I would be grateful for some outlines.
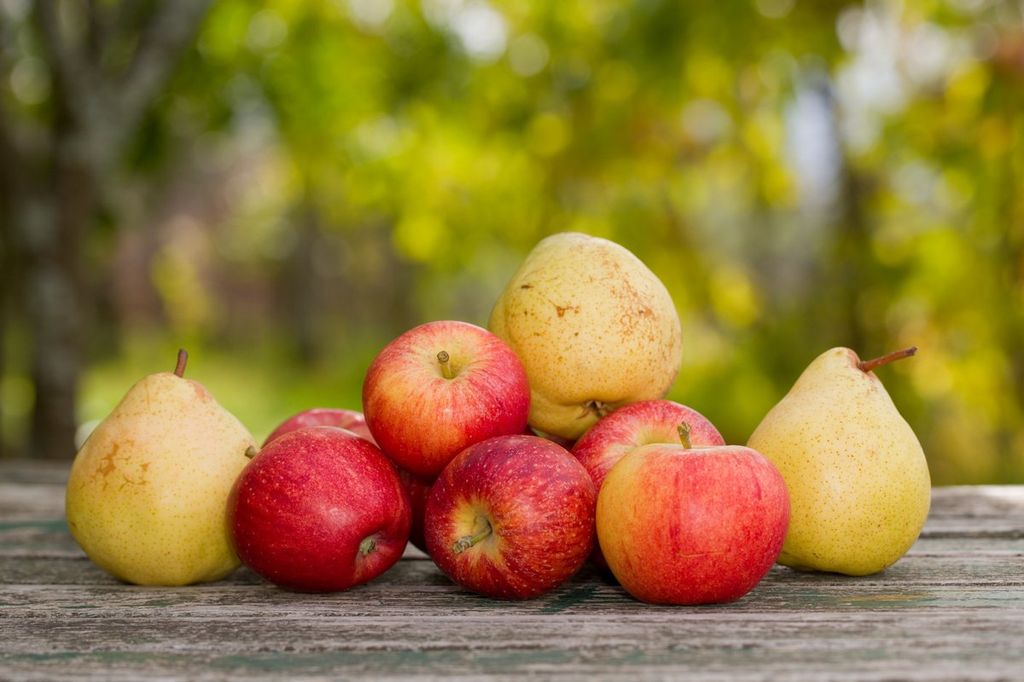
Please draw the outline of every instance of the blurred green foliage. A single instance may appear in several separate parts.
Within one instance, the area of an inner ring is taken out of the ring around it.
[[[102,418],[137,377],[171,367],[178,343],[192,349],[190,372],[261,437],[291,412],[317,405],[358,406],[362,372],[382,344],[408,327],[430,319],[459,318],[482,324],[503,284],[536,241],[554,231],[577,230],[614,239],[636,253],[663,279],[677,303],[684,329],[684,366],[670,396],[704,412],[732,442],[742,442],[808,363],[828,346],[849,345],[868,357],[916,343],[918,357],[880,371],[894,399],[924,443],[936,483],[1024,480],[1024,36],[1020,5],[982,0],[909,0],[903,3],[681,2],[404,0],[220,0],[125,161],[125,200],[111,209],[111,228],[92,236],[88,258],[99,301],[80,413],[83,422]],[[2,385],[7,434],[18,438],[32,396],[15,361]],[[8,346],[15,360],[26,352],[15,328]]]

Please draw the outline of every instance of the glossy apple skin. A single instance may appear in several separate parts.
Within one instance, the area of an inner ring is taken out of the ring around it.
[[[464,322],[439,321],[421,325],[401,335],[386,346],[371,364],[363,384],[363,408],[370,431],[382,449],[401,467],[426,480],[434,479],[452,458],[469,445],[500,435],[523,433],[529,409],[530,392],[522,362],[499,337],[484,329]],[[442,350],[449,355],[454,378],[445,378],[437,356]]]
[[[295,430],[272,441],[246,466],[236,482],[228,502],[228,522],[233,546],[243,563],[270,582],[290,590],[319,592],[338,591],[369,581],[391,567],[401,557],[408,539],[411,518],[410,503],[394,468],[378,448],[366,440],[338,427],[320,426]],[[373,542],[364,555],[360,545],[370,537]]]
[[[594,544],[594,515],[596,496],[592,480],[579,463],[560,446],[536,436],[516,435],[493,438],[466,448],[445,469],[430,490],[425,517],[425,535],[430,556],[446,575],[464,588],[489,597],[503,599],[528,599],[552,590],[579,570]],[[454,549],[459,540],[476,532],[490,523],[491,534],[460,553]]]
[[[761,580],[779,556],[789,520],[789,499],[781,474],[768,460],[754,450],[737,445],[687,449],[680,445],[654,444],[641,447],[622,458],[607,475],[598,497],[596,524],[599,541],[612,573],[629,594],[644,602],[689,605],[732,601],[743,596]]]
[[[332,426],[346,429],[377,446],[361,412],[346,409],[330,408],[313,408],[294,415],[277,427],[265,441],[264,445],[284,434],[298,429],[313,426]],[[409,497],[412,513],[409,541],[422,551],[426,551],[423,535],[423,515],[430,484],[395,465],[399,478]]]
[[[695,446],[711,446],[724,445],[725,441],[713,424],[699,412],[687,406],[669,400],[653,400],[638,402],[618,409],[601,419],[582,436],[572,448],[572,453],[581,463],[591,476],[599,493],[607,473],[623,456],[642,446],[655,443],[681,444],[679,425],[684,422],[690,427],[690,443]],[[596,546],[591,558],[594,564],[602,568],[608,568],[600,547]]]
[[[264,447],[276,438],[286,433],[302,428],[314,426],[333,426],[346,429],[368,440],[376,445],[362,413],[357,411],[337,408],[312,408],[298,413],[290,417],[280,424],[266,439],[263,443]]]

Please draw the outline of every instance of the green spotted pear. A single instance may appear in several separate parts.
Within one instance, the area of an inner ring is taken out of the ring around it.
[[[832,572],[858,576],[877,573],[899,560],[917,540],[930,507],[930,477],[926,457],[916,436],[873,371],[878,366],[915,354],[915,347],[863,362],[852,349],[834,348],[818,356],[801,375],[788,393],[764,418],[748,441],[748,446],[763,454],[779,469],[787,485],[791,506],[790,524],[778,562],[796,569]]]

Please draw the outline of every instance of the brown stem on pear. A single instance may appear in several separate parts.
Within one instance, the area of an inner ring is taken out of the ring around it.
[[[592,412],[597,415],[599,419],[604,417],[611,412],[611,408],[605,403],[595,399],[587,402],[585,406],[585,410]]]
[[[456,541],[453,545],[453,549],[454,553],[459,554],[465,551],[492,534],[492,526],[488,521],[484,520],[485,528],[475,534],[464,536]]]
[[[682,444],[685,449],[692,449],[692,444],[690,436],[691,432],[691,428],[687,422],[681,422],[678,427],[678,433]]]
[[[244,453],[245,457],[251,459],[257,455],[258,451],[255,446],[249,445]]]
[[[454,379],[455,374],[450,364],[450,356],[446,351],[442,350],[437,355],[437,359],[440,365],[442,374],[445,379]]]
[[[866,373],[871,371],[878,367],[888,364],[894,361],[913,356],[917,350],[916,345],[911,347],[893,352],[880,357],[858,363],[857,367]]]
[[[174,370],[174,374],[179,377],[183,377],[186,367],[188,358],[188,354],[186,350],[182,348],[178,350],[176,366]]]
[[[376,537],[371,535],[363,539],[359,546],[359,552],[360,556],[366,556],[371,553],[376,549]]]

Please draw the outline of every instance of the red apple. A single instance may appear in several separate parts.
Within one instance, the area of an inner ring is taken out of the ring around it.
[[[780,553],[789,518],[789,500],[782,476],[768,460],[752,449],[740,446],[690,447],[688,443],[646,445],[626,455],[608,473],[598,497],[596,521],[599,543],[613,575],[632,596],[647,603],[700,604],[736,600],[751,590],[769,570]]]
[[[433,479],[455,455],[468,446],[494,436],[522,433],[526,425],[530,393],[523,364],[512,350],[497,336],[477,326],[458,321],[439,321],[421,325],[401,335],[386,346],[371,364],[363,384],[363,406],[369,428],[381,448],[401,467],[425,479]]]
[[[293,431],[273,440],[245,467],[235,484],[228,502],[228,525],[234,547],[241,561],[258,574],[281,587],[301,591],[338,591],[369,581],[392,566],[401,557],[410,531],[410,504],[393,466],[374,444],[349,432],[335,427],[317,426]]]
[[[551,442],[535,436],[515,435],[493,438],[468,447],[447,466],[432,487],[425,514],[425,535],[430,556],[453,581],[484,596],[506,599],[524,599],[538,596],[560,585],[580,568],[593,546],[595,490],[588,473],[566,450]]]
[[[362,413],[353,410],[333,408],[313,408],[297,413],[283,422],[268,436],[263,445],[265,446],[276,438],[286,433],[302,428],[314,426],[333,426],[346,429],[376,445],[371,433],[366,425],[366,421]]]
[[[283,434],[299,429],[312,426],[332,426],[346,429],[376,445],[376,442],[370,432],[362,413],[354,410],[330,408],[313,408],[294,415],[277,427],[265,441],[263,446]],[[430,484],[420,479],[396,465],[400,480],[410,499],[412,515],[409,541],[422,551],[426,551],[423,535],[423,513]]]
[[[680,444],[679,426],[684,422],[688,424],[691,443],[696,446],[724,445],[725,441],[711,422],[694,409],[669,400],[651,400],[634,403],[618,409],[601,419],[582,436],[572,448],[572,452],[590,474],[599,493],[606,475],[623,456],[644,445],[655,443]],[[596,546],[591,559],[598,567],[607,568],[600,546]]]

